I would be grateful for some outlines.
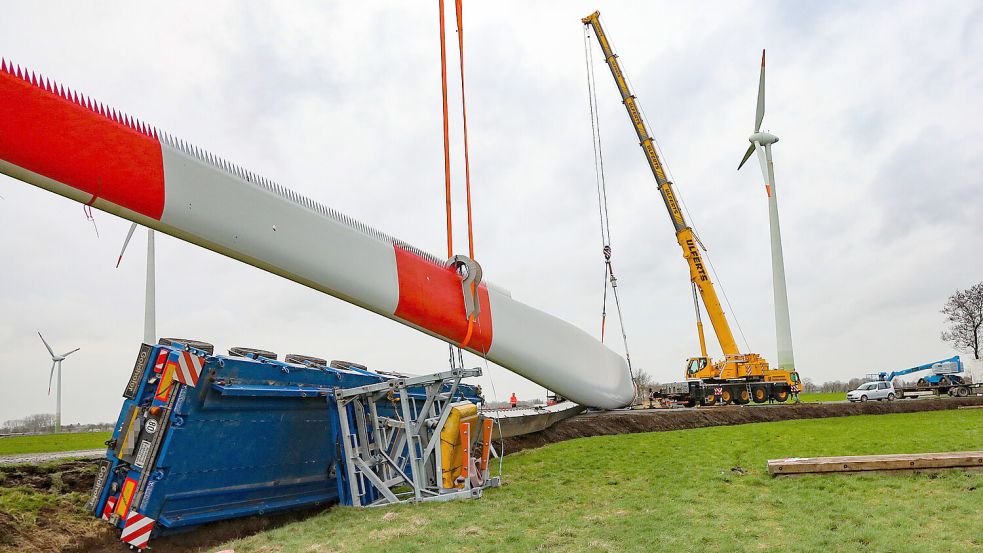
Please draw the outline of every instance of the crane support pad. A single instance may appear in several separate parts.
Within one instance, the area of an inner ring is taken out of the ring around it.
[[[937,469],[964,468],[983,468],[983,451],[964,452],[924,453],[880,455],[850,456],[803,458],[792,458],[772,460],[767,461],[768,472],[771,476],[839,472],[853,472]]]

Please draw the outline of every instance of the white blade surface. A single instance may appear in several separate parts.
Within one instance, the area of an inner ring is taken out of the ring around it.
[[[49,382],[48,395],[50,395],[53,376],[55,368],[57,362],[53,361],[51,368],[51,370],[49,376]]]
[[[118,268],[121,262],[122,258],[129,243],[137,227],[137,223],[133,222],[129,229],[120,252],[116,266]]]
[[[67,357],[67,356],[80,350],[80,348],[76,348],[74,349],[61,355],[62,358]]]
[[[39,336],[53,359],[55,356],[51,347],[46,341],[43,337],[40,332],[38,332]]]
[[[762,50],[762,57],[757,102],[754,132],[759,132],[763,119],[765,111],[765,50]]]

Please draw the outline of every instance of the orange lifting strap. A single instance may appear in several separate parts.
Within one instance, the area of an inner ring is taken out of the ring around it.
[[[445,197],[447,229],[448,258],[454,257],[453,242],[450,163],[449,140],[449,120],[447,90],[447,72],[445,34],[444,0],[439,0],[439,9],[443,121],[445,185]],[[464,69],[463,8],[462,0],[455,0],[456,17],[458,34],[463,134],[468,235],[469,245],[469,257],[474,260],[474,249],[471,194],[465,84]],[[466,335],[459,347],[466,348],[472,337],[477,314],[473,314],[468,317],[468,327]],[[472,284],[472,294],[474,294],[474,284]]]

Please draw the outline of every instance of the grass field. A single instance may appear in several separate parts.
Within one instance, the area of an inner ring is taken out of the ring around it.
[[[801,456],[983,450],[983,417],[978,410],[952,411],[792,421],[574,440],[506,457],[504,486],[475,501],[365,510],[338,507],[309,519],[224,545],[238,553],[396,550],[401,551],[733,551],[770,550],[797,551],[966,551],[983,549],[983,473],[956,471],[931,474],[876,474],[807,476],[775,479],[766,474],[767,459]]]
[[[111,436],[111,432],[95,432],[91,433],[63,434],[52,434],[32,436],[19,436],[0,439],[0,455],[54,452],[105,448],[105,443]]]
[[[800,394],[800,400],[804,402],[818,402],[841,401],[846,400],[846,392],[832,392],[830,393],[804,393]]]

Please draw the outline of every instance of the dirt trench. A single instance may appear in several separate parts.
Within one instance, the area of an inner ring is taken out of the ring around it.
[[[788,420],[838,417],[945,410],[968,406],[983,406],[983,397],[951,398],[942,398],[856,403],[813,403],[735,406],[721,406],[692,409],[660,409],[625,411],[590,412],[560,422],[546,430],[532,434],[506,439],[504,449],[507,454],[572,439],[594,436],[654,432]]]

